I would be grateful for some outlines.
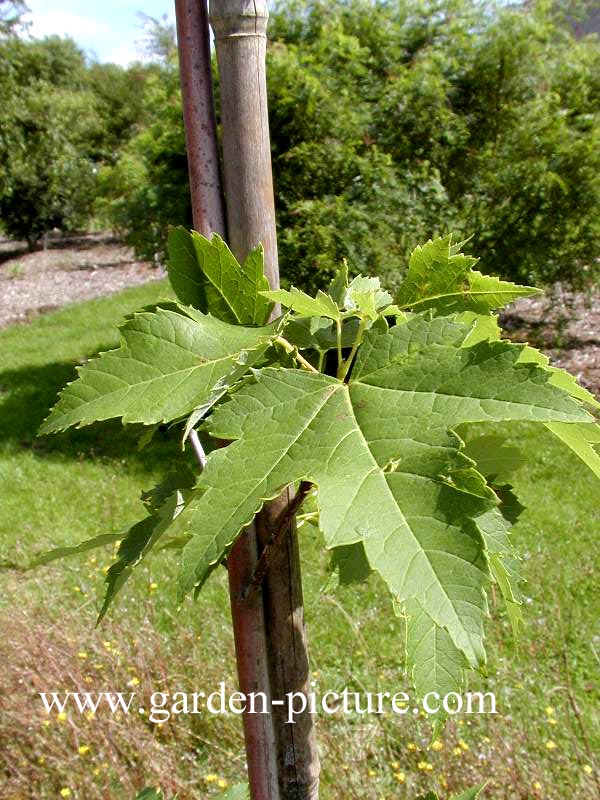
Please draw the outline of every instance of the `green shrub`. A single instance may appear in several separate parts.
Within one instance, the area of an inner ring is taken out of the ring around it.
[[[585,283],[597,278],[600,249],[600,45],[595,37],[576,42],[562,16],[542,3],[526,11],[457,0],[392,2],[289,0],[276,4],[271,19],[267,70],[281,268],[284,279],[309,288],[320,284],[344,256],[354,272],[379,272],[391,287],[401,278],[409,252],[419,240],[453,229],[466,238],[472,233],[485,270],[521,281]],[[126,147],[117,165],[103,176],[105,213],[143,256],[163,255],[166,224],[190,220],[184,143],[176,65],[169,65],[161,78],[148,82],[145,107],[151,122]]]
[[[142,113],[143,85],[149,71],[145,66],[128,70],[112,65],[87,64],[83,54],[72,40],[55,36],[40,40],[24,40],[12,35],[0,39],[0,102],[2,106],[2,128],[0,134],[0,225],[8,236],[28,240],[31,246],[54,227],[66,231],[88,226],[97,189],[97,174],[101,164],[115,162],[124,141],[131,136]]]

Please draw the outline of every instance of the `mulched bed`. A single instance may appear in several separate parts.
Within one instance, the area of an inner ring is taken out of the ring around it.
[[[47,249],[30,252],[22,244],[0,239],[0,328],[17,322],[26,322],[38,314],[56,309],[70,303],[114,293],[128,287],[164,277],[164,271],[148,263],[136,260],[132,251],[107,234],[91,234],[87,235],[50,238]]]

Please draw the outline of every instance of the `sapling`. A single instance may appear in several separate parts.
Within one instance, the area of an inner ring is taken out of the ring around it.
[[[509,533],[520,507],[505,476],[517,454],[496,435],[465,436],[466,426],[476,423],[529,422],[545,426],[600,476],[598,411],[600,403],[568,373],[553,367],[535,348],[503,339],[496,311],[518,298],[536,294],[538,290],[482,274],[449,235],[414,249],[401,290],[393,298],[375,278],[359,275],[350,280],[345,263],[329,286],[312,297],[295,288],[270,291],[264,275],[260,245],[241,266],[219,235],[210,239],[178,227],[170,232],[168,273],[178,300],[161,302],[132,315],[122,324],[120,348],[102,354],[78,369],[78,378],[64,389],[40,432],[46,434],[119,416],[126,423],[180,425],[183,441],[192,443],[203,469],[196,476],[184,468],[145,496],[147,515],[126,533],[102,536],[42,557],[44,562],[121,539],[115,563],[109,568],[101,618],[135,567],[155,549],[180,550],[179,599],[198,592],[214,570],[226,561],[232,544],[265,503],[291,485],[297,492],[264,550],[245,596],[257,590],[269,568],[269,549],[307,496],[312,498],[312,518],[320,530],[336,581],[345,584],[377,572],[389,589],[392,608],[406,619],[406,665],[417,694],[462,692],[469,670],[485,670],[484,630],[490,586],[497,585],[515,629],[521,622],[518,559]],[[267,323],[275,302],[283,309],[275,321]],[[209,440],[226,446],[205,448]]]

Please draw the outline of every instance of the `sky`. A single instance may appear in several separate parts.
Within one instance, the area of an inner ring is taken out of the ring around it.
[[[159,19],[166,13],[171,22],[174,18],[174,0],[85,0],[25,0],[30,12],[26,18],[30,25],[29,34],[37,38],[54,34],[71,37],[91,57],[103,62],[114,62],[124,66],[135,60],[143,59],[142,36],[142,22],[139,16],[139,11]]]

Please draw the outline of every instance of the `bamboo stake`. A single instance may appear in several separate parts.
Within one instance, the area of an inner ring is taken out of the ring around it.
[[[212,84],[209,31],[206,0],[175,0],[183,107],[194,227],[208,238],[214,230],[224,236],[226,229],[223,195],[220,176]],[[239,687],[243,693],[264,692],[270,704],[269,667],[266,652],[265,622],[261,595],[242,602],[241,591],[251,581],[258,562],[257,539],[254,526],[249,526],[238,539],[228,558],[228,572]],[[279,800],[276,751],[272,719],[269,714],[243,714],[243,721],[249,783],[253,800]]]
[[[266,0],[211,0],[210,19],[215,35],[221,93],[224,168],[229,243],[238,259],[242,262],[253,247],[262,242],[265,252],[265,272],[273,289],[279,286],[275,217],[268,122],[265,62],[268,12]],[[310,680],[303,610],[302,590],[296,526],[293,519],[283,537],[275,537],[278,522],[293,498],[289,490],[276,500],[266,505],[255,521],[260,549],[275,539],[262,587],[262,592],[271,693],[274,699],[282,700],[289,693],[308,693]],[[312,718],[308,712],[298,715],[294,725],[285,721],[285,706],[275,706],[272,710],[276,747],[278,783],[281,800],[315,800],[318,796],[319,765]],[[243,585],[239,586],[238,602],[251,602],[261,593],[252,593],[244,599],[244,590],[252,581],[252,570]],[[252,794],[253,800],[262,800],[262,795]]]

